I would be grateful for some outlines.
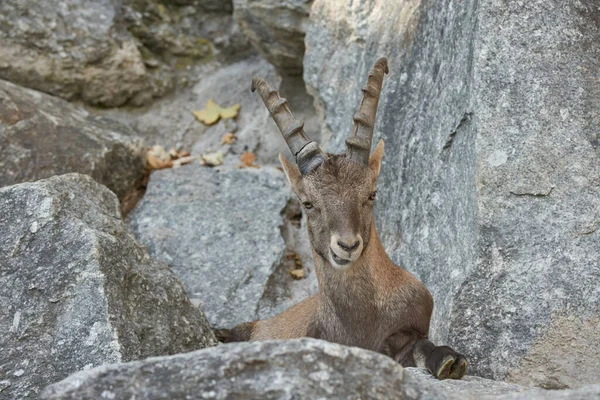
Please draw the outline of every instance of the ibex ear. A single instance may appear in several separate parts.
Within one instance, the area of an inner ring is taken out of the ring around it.
[[[301,175],[300,171],[297,166],[294,165],[287,160],[284,155],[280,153],[279,155],[279,159],[282,165],[284,171],[293,190],[295,191],[298,183],[301,179]]]
[[[383,139],[380,139],[376,148],[370,156],[368,164],[370,169],[374,172],[377,177],[380,171],[382,156],[383,158],[384,147],[384,143]]]

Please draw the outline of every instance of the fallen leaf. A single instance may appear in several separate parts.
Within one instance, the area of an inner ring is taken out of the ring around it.
[[[170,159],[170,155],[167,152],[162,146],[158,145],[154,145],[152,148],[148,149],[148,153],[156,157],[166,161]]]
[[[254,168],[258,168],[260,166],[256,165],[253,164],[256,160],[256,156],[251,152],[244,152],[240,157],[240,159],[242,163],[240,166],[240,168],[250,167]]]
[[[241,106],[240,104],[236,104],[227,108],[222,108],[220,112],[220,115],[222,119],[228,119],[235,118],[240,110]]]
[[[197,111],[193,111],[193,115],[201,122],[207,125],[212,125],[218,121],[220,117],[220,112],[221,108],[211,99],[209,99],[206,105],[203,110]]]
[[[216,151],[218,152],[211,153],[204,155],[201,156],[201,164],[211,167],[217,166],[223,164],[224,153],[220,151]]]
[[[290,270],[289,272],[291,276],[295,279],[299,280],[305,278],[305,274],[303,269],[296,269],[294,270]]]
[[[152,153],[148,153],[146,157],[147,164],[151,169],[156,170],[168,168],[170,168],[173,166],[173,162],[170,160],[164,160],[151,154]]]
[[[182,158],[187,157],[191,155],[189,151],[180,151],[182,152],[178,152],[178,158]]]
[[[227,133],[223,136],[222,140],[222,144],[233,144],[237,138],[234,133]]]
[[[147,150],[146,158],[147,166],[151,169],[156,170],[161,169],[168,168],[172,167],[172,163],[170,155],[165,150],[162,146],[156,145]]]
[[[190,163],[198,157],[195,156],[184,156],[186,157],[181,157],[173,161],[173,168],[178,168],[183,165],[189,164]]]
[[[223,108],[216,103],[210,98],[203,110],[197,111],[192,111],[193,115],[201,122],[209,126],[215,124],[220,118],[225,119],[235,118],[240,110],[241,106],[240,104],[236,104],[226,108]]]

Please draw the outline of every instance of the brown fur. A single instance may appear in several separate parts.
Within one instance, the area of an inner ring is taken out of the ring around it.
[[[427,367],[438,378],[461,378],[466,370],[466,359],[447,346],[434,346],[428,339],[429,324],[433,308],[433,299],[428,290],[410,273],[392,263],[380,242],[372,216],[373,197],[383,154],[383,141],[379,142],[366,167],[339,155],[331,156],[312,172],[303,176],[297,168],[282,157],[280,159],[293,189],[305,207],[319,287],[318,293],[273,318],[239,325],[232,330],[232,340],[290,339],[308,336],[347,345],[360,347],[389,355],[405,366]],[[350,243],[356,240],[361,244],[354,253],[337,246],[337,242]],[[349,265],[336,263],[331,256],[334,247],[345,259],[354,260]]]

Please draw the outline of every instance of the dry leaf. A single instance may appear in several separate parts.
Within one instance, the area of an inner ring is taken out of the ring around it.
[[[220,115],[222,119],[228,119],[235,118],[240,110],[241,106],[240,104],[236,104],[227,108],[222,108],[220,112]]]
[[[189,151],[180,151],[182,152],[178,152],[178,158],[190,157],[189,156],[191,155]]]
[[[216,103],[211,99],[209,99],[204,109],[197,111],[192,112],[195,117],[201,122],[209,126],[215,124],[220,118],[227,119],[236,117],[241,107],[240,103],[226,108],[223,108]]]
[[[211,99],[209,99],[204,109],[197,111],[193,111],[193,115],[201,122],[207,125],[212,125],[218,121],[220,117],[220,112],[221,108]]]
[[[147,161],[147,165],[152,169],[157,170],[166,168],[170,168],[173,166],[173,162],[170,160],[162,160],[162,159],[155,156],[150,153],[147,153],[146,159]]]
[[[227,133],[223,136],[222,140],[222,144],[233,144],[237,138],[234,133]]]
[[[175,159],[179,158],[179,154],[177,150],[175,148],[171,148],[168,153],[171,158],[171,159]]]
[[[292,277],[297,280],[305,278],[305,274],[303,269],[297,269],[293,270],[290,270],[289,272]]]
[[[223,164],[224,153],[220,151],[216,151],[218,152],[211,153],[204,155],[201,156],[201,164],[211,167],[217,166]]]
[[[178,168],[183,165],[185,165],[190,163],[195,159],[198,157],[194,156],[184,156],[186,157],[181,157],[173,161],[173,168]]]
[[[158,145],[154,145],[152,148],[148,149],[148,153],[154,156],[163,160],[169,160],[170,156],[162,146]]]
[[[257,168],[259,167],[253,163],[256,161],[256,156],[251,152],[244,152],[240,157],[241,163],[240,168],[250,167]]]
[[[168,168],[172,167],[172,163],[170,155],[165,150],[162,146],[156,145],[147,150],[146,158],[147,166],[151,169],[156,170],[161,169]]]

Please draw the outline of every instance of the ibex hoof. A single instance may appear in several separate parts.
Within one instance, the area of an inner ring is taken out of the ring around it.
[[[428,358],[427,363],[429,368],[435,377],[441,380],[446,379],[461,379],[466,373],[468,365],[466,358],[449,347],[445,346],[441,346],[436,348]]]

